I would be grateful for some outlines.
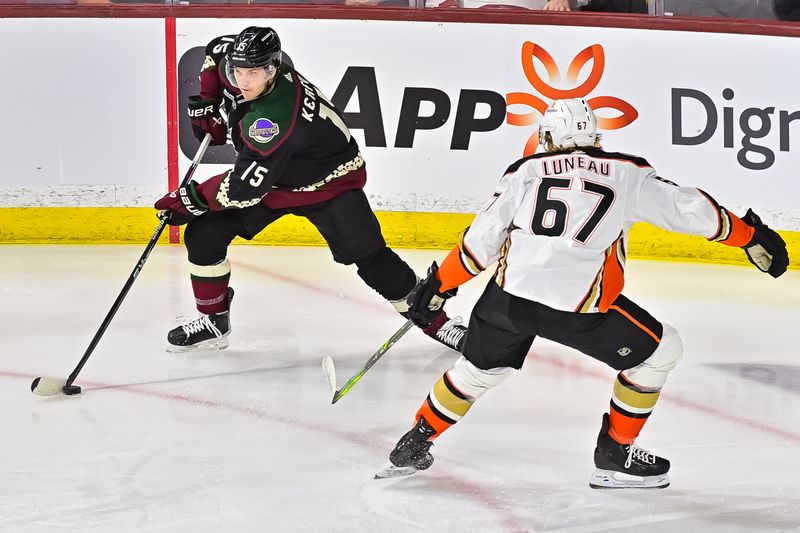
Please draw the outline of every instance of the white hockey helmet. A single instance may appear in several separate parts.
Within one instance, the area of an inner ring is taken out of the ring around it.
[[[594,147],[597,139],[597,122],[594,112],[584,99],[565,99],[552,102],[545,112],[539,126],[539,143],[546,149],[560,150],[569,148],[586,147]]]

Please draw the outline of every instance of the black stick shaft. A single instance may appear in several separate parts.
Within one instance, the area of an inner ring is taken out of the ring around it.
[[[75,380],[104,334],[113,318],[117,312],[139,274],[167,224],[167,219],[162,219],[133,270],[122,289],[90,343],[81,359],[66,381],[66,386],[70,386]],[[185,186],[191,179],[212,138],[207,134],[203,140],[180,186]]]

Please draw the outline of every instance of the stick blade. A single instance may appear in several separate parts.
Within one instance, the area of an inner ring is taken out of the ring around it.
[[[336,379],[334,362],[330,356],[325,356],[322,360],[322,369],[325,379],[329,386],[331,391],[331,394],[333,398],[331,404],[335,403],[338,398],[336,398],[337,391],[336,384]]]
[[[48,378],[37,377],[31,384],[31,391],[36,394],[44,396],[52,396],[62,394],[67,380],[63,380]]]

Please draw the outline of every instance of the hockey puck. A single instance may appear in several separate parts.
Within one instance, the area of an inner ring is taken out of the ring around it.
[[[76,395],[81,393],[81,386],[69,385],[68,386],[64,386],[62,390],[65,395]]]

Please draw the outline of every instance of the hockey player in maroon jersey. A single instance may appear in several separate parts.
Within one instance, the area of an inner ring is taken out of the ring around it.
[[[435,439],[463,417],[484,392],[499,384],[515,369],[520,369],[536,336],[547,338],[585,353],[619,371],[613,389],[609,413],[604,414],[594,454],[595,470],[589,481],[592,488],[644,487],[667,487],[670,462],[633,444],[655,405],[667,377],[682,355],[682,344],[677,332],[622,295],[628,231],[635,222],[645,221],[671,231],[700,235],[730,246],[742,247],[753,265],[776,278],[785,272],[789,261],[784,241],[750,210],[741,219],[716,203],[707,193],[695,188],[681,187],[659,177],[645,159],[624,154],[606,152],[600,146],[594,113],[584,100],[557,100],[547,109],[539,128],[539,141],[546,151],[520,160],[509,167],[492,196],[439,268],[434,264],[409,297],[410,314],[422,322],[433,319],[456,288],[496,262],[495,274],[472,311],[462,356],[435,384],[416,414],[414,427],[400,439],[390,456],[390,465],[375,477],[406,475],[429,468],[434,461],[430,449]]]
[[[202,70],[200,95],[189,99],[189,113],[195,135],[200,139],[210,133],[214,145],[226,144],[228,129],[238,155],[233,169],[199,184],[193,181],[158,200],[155,205],[172,225],[187,224],[184,236],[190,265],[191,281],[200,317],[168,333],[168,351],[226,348],[231,327],[229,313],[233,290],[227,286],[232,268],[227,258],[228,245],[237,236],[250,239],[287,213],[307,218],[325,238],[336,262],[357,265],[359,276],[407,318],[406,297],[419,280],[410,267],[387,246],[363,189],[367,177],[365,162],[339,111],[313,84],[283,61],[279,37],[272,28],[250,27],[238,34],[216,38],[208,44]],[[450,321],[443,311],[432,321],[426,319],[422,331],[442,343],[458,351],[466,330],[458,318]],[[221,105],[228,115],[227,126],[220,112]]]

